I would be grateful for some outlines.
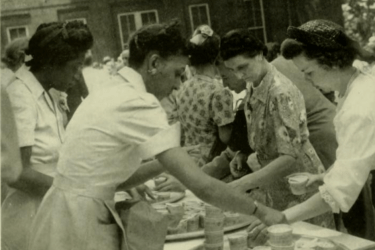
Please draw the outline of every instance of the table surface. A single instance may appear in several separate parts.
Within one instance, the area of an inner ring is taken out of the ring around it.
[[[304,222],[298,222],[291,225],[293,227],[293,231],[301,235],[308,235],[306,236],[325,238],[332,240],[345,246],[351,250],[375,250],[375,242],[370,241],[360,238],[343,233],[336,231],[324,228]],[[166,242],[164,246],[164,250],[189,250],[202,244],[203,244],[203,238],[182,241]],[[184,199],[178,202],[181,202],[191,200],[199,200],[188,190]],[[238,233],[238,231],[233,233]],[[239,231],[245,231],[244,230]]]

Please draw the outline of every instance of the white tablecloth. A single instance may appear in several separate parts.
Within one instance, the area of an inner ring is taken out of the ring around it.
[[[298,222],[291,225],[293,227],[294,233],[308,236],[326,238],[332,240],[345,246],[351,250],[375,250],[375,242],[370,241],[360,238],[339,232],[333,230],[327,229],[304,222]],[[184,241],[166,242],[163,250],[189,250],[202,244],[204,239],[203,238],[194,239]],[[198,199],[189,191],[186,192],[186,197],[181,201],[196,200]]]

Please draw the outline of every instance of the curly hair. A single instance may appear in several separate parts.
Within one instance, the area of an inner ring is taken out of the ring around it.
[[[222,37],[221,44],[220,52],[221,56],[224,61],[239,55],[244,55],[248,57],[253,57],[261,53],[265,56],[267,53],[267,48],[260,40],[253,36],[249,30],[245,29],[236,29],[229,32]]]
[[[144,26],[135,32],[131,37],[129,43],[129,57],[128,61],[130,67],[139,68],[143,63],[147,55],[152,51],[157,51],[162,58],[166,58],[173,55],[187,55],[186,50],[186,46],[185,39],[181,36],[179,23],[177,21],[173,21],[168,24],[152,24]]]
[[[32,60],[27,62],[26,65],[31,66],[30,70],[33,71],[38,70],[48,65],[63,65],[67,62],[76,58],[82,53],[84,53],[92,47],[93,43],[93,37],[89,29],[83,22],[78,21],[68,22],[69,23],[59,22],[44,23],[39,25],[35,33],[30,39],[28,48],[25,53],[32,56]]]
[[[282,43],[281,48],[281,52],[283,56],[287,59],[292,59],[302,54],[311,60],[316,59],[319,64],[326,67],[331,68],[333,67],[344,68],[352,65],[357,55],[357,51],[353,48],[349,47],[338,49],[324,49],[320,47],[310,45],[306,45],[300,42],[293,39],[288,38]]]
[[[187,51],[189,55],[191,65],[193,66],[197,66],[207,64],[214,64],[216,60],[218,57],[220,50],[220,37],[216,34],[215,33],[211,36],[207,38],[203,43],[198,45],[191,42],[188,43],[187,47]]]

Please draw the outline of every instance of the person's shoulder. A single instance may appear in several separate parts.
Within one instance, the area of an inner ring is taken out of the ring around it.
[[[13,81],[5,88],[7,92],[10,96],[17,96],[21,97],[22,96],[25,98],[31,98],[32,96],[31,90],[28,87],[21,79],[17,78]]]
[[[345,111],[347,113],[352,113],[357,116],[366,117],[371,117],[371,119],[375,121],[375,108],[374,110],[375,102],[375,77],[369,74],[365,73],[360,73],[358,77],[354,80],[352,84],[351,89],[344,103]]]
[[[271,95],[282,95],[280,94],[287,95],[302,95],[298,88],[292,83],[290,79],[276,69],[274,69],[274,76],[272,85],[270,88]]]

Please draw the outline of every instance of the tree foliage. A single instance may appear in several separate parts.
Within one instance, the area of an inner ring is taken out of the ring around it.
[[[346,32],[348,35],[357,41],[363,46],[368,43],[370,37],[375,36],[375,0],[346,0],[346,3],[341,7],[343,8],[344,24]]]

